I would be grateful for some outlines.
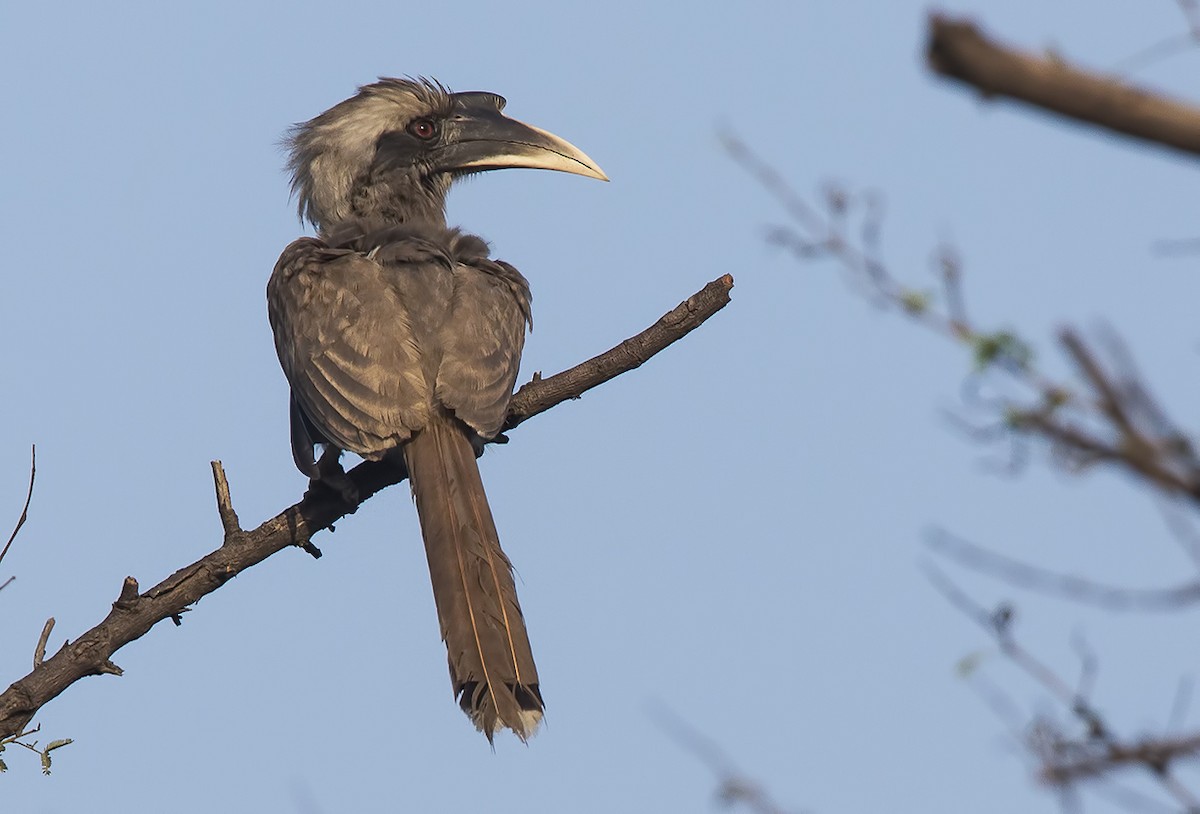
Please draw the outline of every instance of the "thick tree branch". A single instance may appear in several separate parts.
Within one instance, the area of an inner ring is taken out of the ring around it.
[[[1078,121],[1100,126],[1112,131],[1200,156],[1200,110],[1196,106],[1129,85],[1117,77],[1096,74],[1069,65],[1056,55],[1037,55],[1009,48],[988,39],[973,22],[936,15],[930,17],[927,57],[930,68],[940,75],[961,81],[976,88],[986,97],[1008,97]]]
[[[310,536],[330,526],[381,489],[404,480],[405,472],[385,462],[365,462],[347,473],[357,488],[360,502],[352,504],[331,489],[311,488],[301,501],[251,531],[241,531],[220,462],[214,462],[214,477],[224,536],[222,546],[142,593],[135,579],[129,576],[106,618],[75,641],[65,643],[53,657],[42,659],[45,642],[38,642],[37,666],[0,695],[0,740],[21,733],[39,709],[83,676],[122,672],[109,658],[121,647],[143,636],[156,624],[169,618],[177,623],[187,608],[235,575],[293,544],[313,553]],[[513,398],[506,426],[510,428],[564,401],[580,397],[583,392],[636,367],[706,321],[729,302],[733,279],[727,274],[702,289],[647,330],[600,355],[562,373],[525,384]]]

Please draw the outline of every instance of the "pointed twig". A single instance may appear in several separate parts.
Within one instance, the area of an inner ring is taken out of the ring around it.
[[[46,621],[36,646],[33,663],[35,669],[41,666],[43,662],[48,639],[55,625],[55,618],[51,617]]]
[[[243,533],[238,516],[232,505],[229,485],[221,461],[215,459],[211,464],[214,481],[218,512],[224,532],[225,540],[227,542]]]
[[[36,445],[31,445],[31,462],[29,483],[26,498],[19,518],[16,525],[0,553],[0,561],[3,560],[17,535],[27,520],[28,512],[32,497],[36,474]],[[7,585],[11,578],[3,584]]]

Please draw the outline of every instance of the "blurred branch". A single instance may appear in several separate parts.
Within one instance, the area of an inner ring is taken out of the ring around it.
[[[910,287],[890,272],[879,251],[880,209],[873,194],[862,204],[859,197],[834,187],[808,199],[796,193],[775,166],[759,157],[735,135],[722,136],[727,153],[779,202],[788,222],[770,229],[767,240],[806,262],[830,258],[842,267],[871,300],[966,348],[973,368],[963,399],[964,405],[987,416],[984,422],[958,422],[980,441],[1037,439],[1048,444],[1058,463],[1075,472],[1099,463],[1112,465],[1159,493],[1200,505],[1200,462],[1191,439],[1160,408],[1122,345],[1111,332],[1091,342],[1069,327],[1058,334],[1061,350],[1076,372],[1066,381],[1044,375],[1035,358],[1033,347],[1011,329],[980,326],[971,319],[963,294],[961,260],[951,247],[940,248],[935,259],[941,287],[931,290]],[[1078,787],[1081,780],[1110,782],[1117,769],[1135,767],[1147,772],[1176,804],[1171,809],[1200,813],[1200,801],[1174,774],[1178,763],[1200,757],[1200,733],[1171,733],[1136,740],[1119,736],[1089,698],[1098,676],[1098,659],[1080,637],[1073,642],[1082,667],[1074,686],[1020,644],[1013,633],[1015,608],[1005,603],[990,611],[975,602],[932,565],[929,578],[950,603],[991,634],[1003,655],[1051,696],[1070,716],[1066,725],[1041,715],[1027,723],[1008,696],[990,685],[976,688],[1038,763],[1038,776],[1057,791],[1066,810],[1079,810]],[[927,58],[932,71],[976,87],[984,98],[1004,96],[1080,121],[1195,155],[1200,154],[1200,108],[1131,86],[1117,77],[1099,75],[1071,66],[1058,56],[1023,53],[992,42],[970,22],[935,15],[930,18]],[[943,535],[933,546],[956,561],[1020,586],[1113,608],[1169,609],[1200,600],[1200,580],[1153,592],[1107,586],[1036,567]],[[1197,37],[1200,32],[1196,0],[1179,0]],[[959,665],[964,673],[973,673],[980,658],[971,655]],[[1113,798],[1136,799],[1113,787]]]
[[[951,247],[938,250],[934,264],[941,283],[941,294],[906,286],[891,272],[879,253],[878,205],[861,206],[856,195],[825,188],[823,204],[809,202],[790,187],[779,172],[734,135],[722,136],[728,153],[781,204],[789,223],[772,227],[767,238],[805,262],[829,258],[843,267],[872,303],[890,309],[967,349],[972,367],[963,403],[989,417],[985,426],[963,420],[959,423],[980,441],[1032,438],[1047,442],[1059,463],[1075,472],[1102,462],[1116,467],[1163,494],[1200,504],[1200,463],[1190,438],[1177,428],[1153,398],[1126,350],[1111,332],[1101,336],[1103,355],[1071,328],[1059,332],[1060,345],[1078,374],[1074,380],[1062,382],[1042,374],[1031,346],[1012,330],[982,328],[971,319],[963,294],[961,260]],[[953,605],[993,635],[1002,653],[1067,709],[1081,731],[1073,736],[1054,720],[1039,718],[1024,726],[1018,740],[1038,762],[1040,778],[1054,786],[1065,806],[1077,808],[1076,780],[1099,778],[1128,765],[1148,770],[1168,794],[1186,810],[1200,812],[1200,805],[1172,772],[1175,762],[1200,756],[1200,735],[1172,735],[1132,741],[1117,737],[1087,696],[1096,678],[1096,659],[1082,643],[1076,643],[1084,669],[1075,688],[1019,644],[1012,634],[1013,608],[1007,604],[990,611],[975,603],[936,568],[929,567],[930,579]],[[1111,587],[1037,568],[960,541],[941,540],[940,548],[958,561],[1024,586],[1110,607],[1177,608],[1200,599],[1200,581],[1161,591],[1137,591]],[[986,686],[980,690],[986,702],[1012,727],[1013,706],[1005,694]],[[973,671],[977,658],[964,659],[964,672]],[[1176,530],[1186,548],[1190,541]]]
[[[927,540],[928,545],[939,554],[963,566],[999,579],[1017,587],[1096,606],[1109,610],[1174,611],[1200,602],[1200,579],[1174,587],[1157,589],[1138,589],[1105,585],[1075,576],[1051,571],[1014,559],[938,529]]]
[[[930,68],[940,75],[961,81],[978,89],[985,98],[1008,97],[1065,117],[1195,155],[1200,154],[1200,108],[1150,91],[1130,86],[1118,77],[1095,74],[1070,65],[1056,54],[1037,55],[1009,48],[987,38],[973,22],[934,14],[929,19],[927,58]]]
[[[108,617],[73,642],[66,642],[51,658],[43,658],[45,642],[40,640],[35,652],[36,668],[0,694],[0,741],[19,735],[40,708],[78,680],[90,675],[123,673],[110,656],[166,618],[180,624],[182,614],[196,601],[214,591],[237,574],[289,546],[298,546],[314,555],[319,554],[309,538],[351,512],[377,492],[404,479],[402,470],[386,462],[364,462],[347,473],[360,498],[353,504],[341,494],[319,484],[308,491],[302,500],[251,531],[242,530],[232,506],[228,485],[219,461],[213,464],[218,507],[225,538],[219,548],[142,593],[135,578],[127,577]],[[513,395],[506,427],[514,427],[533,416],[567,400],[578,398],[587,390],[632,369],[701,325],[729,302],[733,279],[727,274],[702,289],[641,334],[565,372],[544,380],[537,377]]]
[[[1170,257],[1192,255],[1200,251],[1200,239],[1194,238],[1185,238],[1181,239],[1162,239],[1157,241],[1151,246],[1151,250],[1156,254],[1162,257]]]
[[[1200,41],[1200,3],[1195,0],[1176,0],[1188,24],[1190,36]]]
[[[4,559],[22,527],[26,523],[33,493],[36,475],[36,445],[32,445],[31,450],[31,460],[29,482],[26,498],[19,518],[3,549],[0,549],[0,563]],[[13,581],[12,576],[0,585],[1,590]]]
[[[1040,773],[1043,781],[1053,785],[1062,785],[1094,777],[1125,766],[1141,766],[1160,776],[1173,762],[1182,759],[1193,759],[1200,754],[1200,733],[1182,737],[1147,738],[1125,744],[1110,742],[1093,743],[1089,742],[1058,743],[1055,748],[1055,759],[1046,763]],[[1190,811],[1200,810],[1200,801],[1189,793],[1186,799]]]
[[[1115,371],[1106,368],[1095,353],[1073,329],[1065,328],[1059,334],[1060,343],[1082,376],[1085,398],[1069,397],[1065,385],[1055,389],[1064,396],[1055,402],[1044,393],[1041,403],[1028,407],[1010,406],[1009,423],[1017,430],[1033,432],[1050,441],[1069,466],[1078,469],[1100,462],[1114,463],[1164,493],[1183,496],[1200,504],[1200,463],[1192,440],[1165,415],[1143,382],[1115,336],[1108,336],[1109,356],[1117,356]]]
[[[968,348],[976,377],[999,376],[1019,386],[1020,394],[974,399],[989,415],[994,425],[972,434],[989,439],[1026,435],[1046,440],[1062,465],[1076,472],[1097,463],[1113,464],[1165,493],[1180,495],[1200,505],[1200,459],[1190,438],[1175,426],[1152,397],[1120,342],[1109,333],[1105,350],[1113,361],[1108,367],[1074,329],[1062,329],[1058,340],[1081,376],[1073,385],[1056,381],[1039,372],[1032,347],[1009,328],[986,330],[970,320],[963,298],[961,261],[951,247],[938,250],[935,264],[942,283],[942,295],[905,286],[890,271],[878,254],[877,206],[866,206],[859,237],[855,237],[848,214],[855,197],[843,192],[826,190],[825,212],[796,193],[773,166],[762,159],[732,133],[721,136],[726,151],[780,203],[792,223],[771,227],[767,239],[791,250],[805,262],[827,258],[840,262],[873,303],[894,309],[915,322]]]
[[[1005,657],[1052,696],[1080,725],[1080,734],[1072,737],[1062,726],[1043,716],[1031,721],[1022,742],[1038,762],[1040,780],[1063,791],[1070,791],[1080,781],[1108,775],[1119,768],[1136,767],[1149,772],[1169,795],[1189,812],[1200,811],[1200,802],[1173,774],[1174,765],[1182,760],[1192,760],[1200,755],[1200,733],[1143,738],[1129,741],[1119,738],[1088,696],[1094,683],[1096,664],[1095,656],[1079,643],[1082,668],[1078,689],[1073,687],[1018,642],[1014,635],[1015,609],[1006,603],[991,611],[978,604],[936,567],[927,564],[925,572],[935,588],[957,609],[990,634]]]
[[[674,713],[662,706],[655,706],[651,711],[662,730],[679,745],[699,758],[720,781],[716,795],[719,802],[728,807],[741,804],[755,814],[787,814],[786,810],[776,803],[764,789],[737,769],[717,743],[699,732]]]
[[[1123,71],[1130,71],[1193,48],[1200,44],[1200,4],[1195,0],[1177,0],[1177,4],[1185,19],[1188,29],[1186,33],[1167,38],[1151,45],[1120,62],[1116,69]]]

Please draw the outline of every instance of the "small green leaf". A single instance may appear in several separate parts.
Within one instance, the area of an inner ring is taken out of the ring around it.
[[[979,334],[973,337],[974,353],[974,365],[977,370],[982,371],[994,364],[1000,363],[1022,369],[1028,368],[1033,358],[1032,349],[1013,332],[1004,330],[989,334]]]
[[[925,312],[929,309],[932,301],[932,294],[926,291],[906,290],[901,294],[900,303],[904,310],[910,314],[919,315]]]

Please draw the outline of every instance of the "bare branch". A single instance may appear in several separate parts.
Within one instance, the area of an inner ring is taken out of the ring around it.
[[[1159,773],[1159,767],[1165,767],[1179,759],[1193,757],[1200,753],[1200,733],[1183,737],[1145,739],[1126,745],[1115,743],[1100,743],[1093,749],[1077,748],[1074,754],[1061,756],[1058,760],[1044,765],[1040,774],[1044,782],[1056,785],[1066,784],[1093,777],[1123,766],[1140,765]],[[1196,810],[1196,802],[1193,797],[1189,802],[1189,810]]]
[[[677,715],[661,705],[652,707],[652,713],[662,730],[683,748],[697,756],[719,780],[717,799],[728,807],[741,803],[749,810],[758,814],[786,814],[785,809],[775,802],[763,788],[738,770],[716,742],[700,733]]]
[[[505,429],[511,429],[565,400],[576,399],[589,390],[621,374],[634,369],[699,326],[729,302],[734,279],[728,274],[713,281],[662,317],[651,327],[600,355],[568,370],[547,378],[536,377],[516,391],[511,402]]]
[[[941,530],[936,530],[927,538],[927,544],[935,551],[970,569],[992,576],[1017,587],[1096,606],[1113,611],[1176,611],[1200,602],[1200,581],[1192,581],[1171,588],[1141,589],[1105,585],[1075,576],[1056,572],[1014,559]]]
[[[1096,401],[1094,406],[1114,437],[1109,440],[1063,417],[1061,411],[1042,409],[1014,413],[1015,423],[1031,428],[1060,445],[1082,464],[1098,461],[1115,462],[1169,494],[1180,494],[1200,502],[1200,467],[1191,440],[1170,421],[1155,402],[1133,368],[1133,363],[1114,336],[1108,338],[1109,352],[1119,358],[1119,375],[1110,374],[1073,329],[1063,329],[1060,340],[1069,356],[1081,372]]]
[[[3,560],[17,535],[27,520],[28,512],[32,497],[36,474],[36,445],[32,445],[31,450],[31,461],[29,483],[27,494],[20,516],[4,547],[0,552],[0,562]],[[4,587],[12,581],[10,577],[0,588]]]
[[[936,260],[942,277],[940,294],[910,287],[891,274],[878,253],[879,211],[863,214],[861,237],[856,237],[849,217],[856,196],[826,189],[824,207],[795,193],[778,170],[733,136],[723,137],[727,151],[782,206],[790,222],[771,228],[767,240],[792,252],[799,260],[833,259],[863,285],[869,299],[969,348],[975,370],[968,381],[976,388],[975,411],[983,410],[989,419],[982,428],[963,421],[976,437],[1047,440],[1060,462],[1077,469],[1099,462],[1113,464],[1156,490],[1200,505],[1200,459],[1191,442],[1157,405],[1116,340],[1094,347],[1071,329],[1059,334],[1063,350],[1079,374],[1065,384],[1045,376],[1036,363],[1032,347],[1009,329],[988,330],[972,324],[961,289],[961,263],[952,250],[942,250]],[[1054,786],[1067,810],[1079,810],[1078,780],[1110,777],[1114,770],[1128,765],[1149,773],[1183,810],[1200,813],[1200,803],[1172,772],[1178,760],[1200,757],[1200,735],[1178,733],[1134,740],[1117,736],[1090,697],[1097,677],[1098,659],[1079,635],[1071,640],[1081,660],[1079,681],[1067,681],[1017,641],[1014,632],[1015,609],[1006,602],[990,610],[975,602],[935,567],[927,568],[938,592],[992,636],[1002,654],[1060,704],[1070,716],[1069,728],[1048,717],[1036,717],[1018,739],[1039,763],[1041,779]],[[1200,154],[1200,108],[1166,99],[1113,78],[1100,76],[1066,65],[1061,58],[1018,53],[989,42],[973,24],[932,17],[928,60],[935,71],[978,87],[985,96],[1009,96],[1076,119],[1193,154]],[[1165,590],[1140,591],[1103,585],[1038,568],[963,542],[945,546],[956,559],[1025,586],[1113,608],[1169,609],[1200,601],[1200,580]],[[1008,697],[985,686],[983,696],[1006,722],[1016,721]],[[1000,388],[996,397],[980,398],[983,383]],[[973,672],[978,657],[965,658],[963,672]]]
[[[1148,771],[1172,797],[1189,811],[1200,811],[1200,804],[1171,772],[1175,762],[1200,756],[1200,734],[1144,738],[1129,742],[1120,740],[1097,709],[1081,690],[1072,689],[1069,684],[1018,642],[1013,633],[1014,609],[1005,603],[991,612],[973,600],[936,567],[927,565],[925,570],[932,584],[951,604],[986,630],[994,639],[1003,655],[1050,694],[1082,725],[1083,733],[1078,737],[1070,737],[1049,719],[1035,719],[1024,739],[1026,746],[1040,762],[1039,775],[1043,782],[1056,787],[1063,793],[1073,793],[1072,786],[1080,781],[1108,775],[1115,769],[1135,767]],[[1082,654],[1085,677],[1095,669],[1090,652]],[[1085,689],[1090,681],[1086,679],[1080,683]]]
[[[904,285],[868,245],[857,245],[846,225],[846,209],[855,196],[842,193],[826,216],[795,193],[775,168],[733,135],[722,136],[729,155],[760,183],[791,214],[792,224],[771,229],[769,241],[795,249],[804,261],[825,257],[835,260],[867,287],[871,301],[897,310],[910,320],[969,348],[975,371],[968,380],[976,394],[973,399],[989,413],[987,428],[969,430],[974,438],[998,442],[1022,436],[1047,440],[1059,463],[1074,471],[1099,463],[1114,464],[1167,494],[1179,494],[1200,505],[1200,460],[1190,439],[1172,423],[1152,398],[1115,335],[1107,335],[1106,350],[1115,360],[1116,374],[1108,372],[1078,333],[1068,328],[1059,335],[1064,349],[1081,373],[1082,383],[1063,384],[1044,375],[1035,363],[1033,347],[1009,329],[988,330],[970,322],[961,289],[961,263],[952,250],[943,246],[937,257],[946,302],[939,304],[931,294]],[[1021,393],[983,400],[977,392],[984,377],[989,383],[999,381],[1018,387]]]
[[[1188,24],[1190,35],[1197,40],[1200,40],[1200,3],[1195,0],[1178,0],[1178,4]]]
[[[1176,694],[1173,700],[1170,713],[1167,719],[1167,730],[1169,731],[1181,729],[1190,705],[1194,682],[1191,676],[1183,676],[1179,681]]]
[[[107,617],[12,685],[0,697],[0,741],[20,733],[42,706],[87,675],[120,674],[121,670],[109,659],[118,649],[139,638],[164,619],[178,621],[187,608],[243,570],[290,546],[309,547],[311,536],[351,512],[377,492],[404,479],[404,473],[387,462],[365,462],[347,473],[357,490],[359,503],[352,503],[328,488],[310,488],[301,501],[251,531],[241,531],[228,499],[228,487],[218,462],[213,469],[225,538],[221,546],[142,593],[136,580],[128,576]],[[513,398],[506,427],[515,427],[527,419],[635,367],[693,330],[728,303],[733,281],[728,274],[705,287],[644,332],[598,356],[556,376],[527,383]]]
[[[1192,49],[1196,47],[1198,41],[1193,33],[1187,33],[1170,37],[1156,42],[1121,60],[1113,68],[1114,72],[1125,73],[1136,71],[1156,62]]]
[[[1006,603],[990,611],[977,603],[956,585],[939,569],[931,565],[925,565],[926,574],[935,589],[953,605],[992,635],[1000,647],[1001,652],[1035,680],[1054,697],[1077,714],[1088,719],[1089,727],[1104,732],[1104,726],[1097,715],[1089,710],[1070,685],[1046,665],[1017,643],[1012,634],[1012,624],[1016,609]]]
[[[1189,237],[1180,239],[1161,239],[1154,242],[1151,246],[1151,251],[1161,257],[1173,257],[1193,255],[1200,251],[1200,238]]]
[[[978,89],[985,98],[1008,97],[1068,118],[1102,127],[1115,132],[1195,155],[1200,155],[1200,110],[1193,105],[1129,85],[1117,77],[1097,74],[1069,65],[1058,55],[1037,55],[1003,46],[987,38],[973,22],[935,14],[930,17],[927,57],[930,68],[940,75],[959,80]]]
[[[1076,698],[1089,699],[1096,684],[1099,671],[1099,661],[1098,657],[1081,632],[1077,631],[1071,636],[1071,644],[1080,660],[1080,675],[1076,687]]]

